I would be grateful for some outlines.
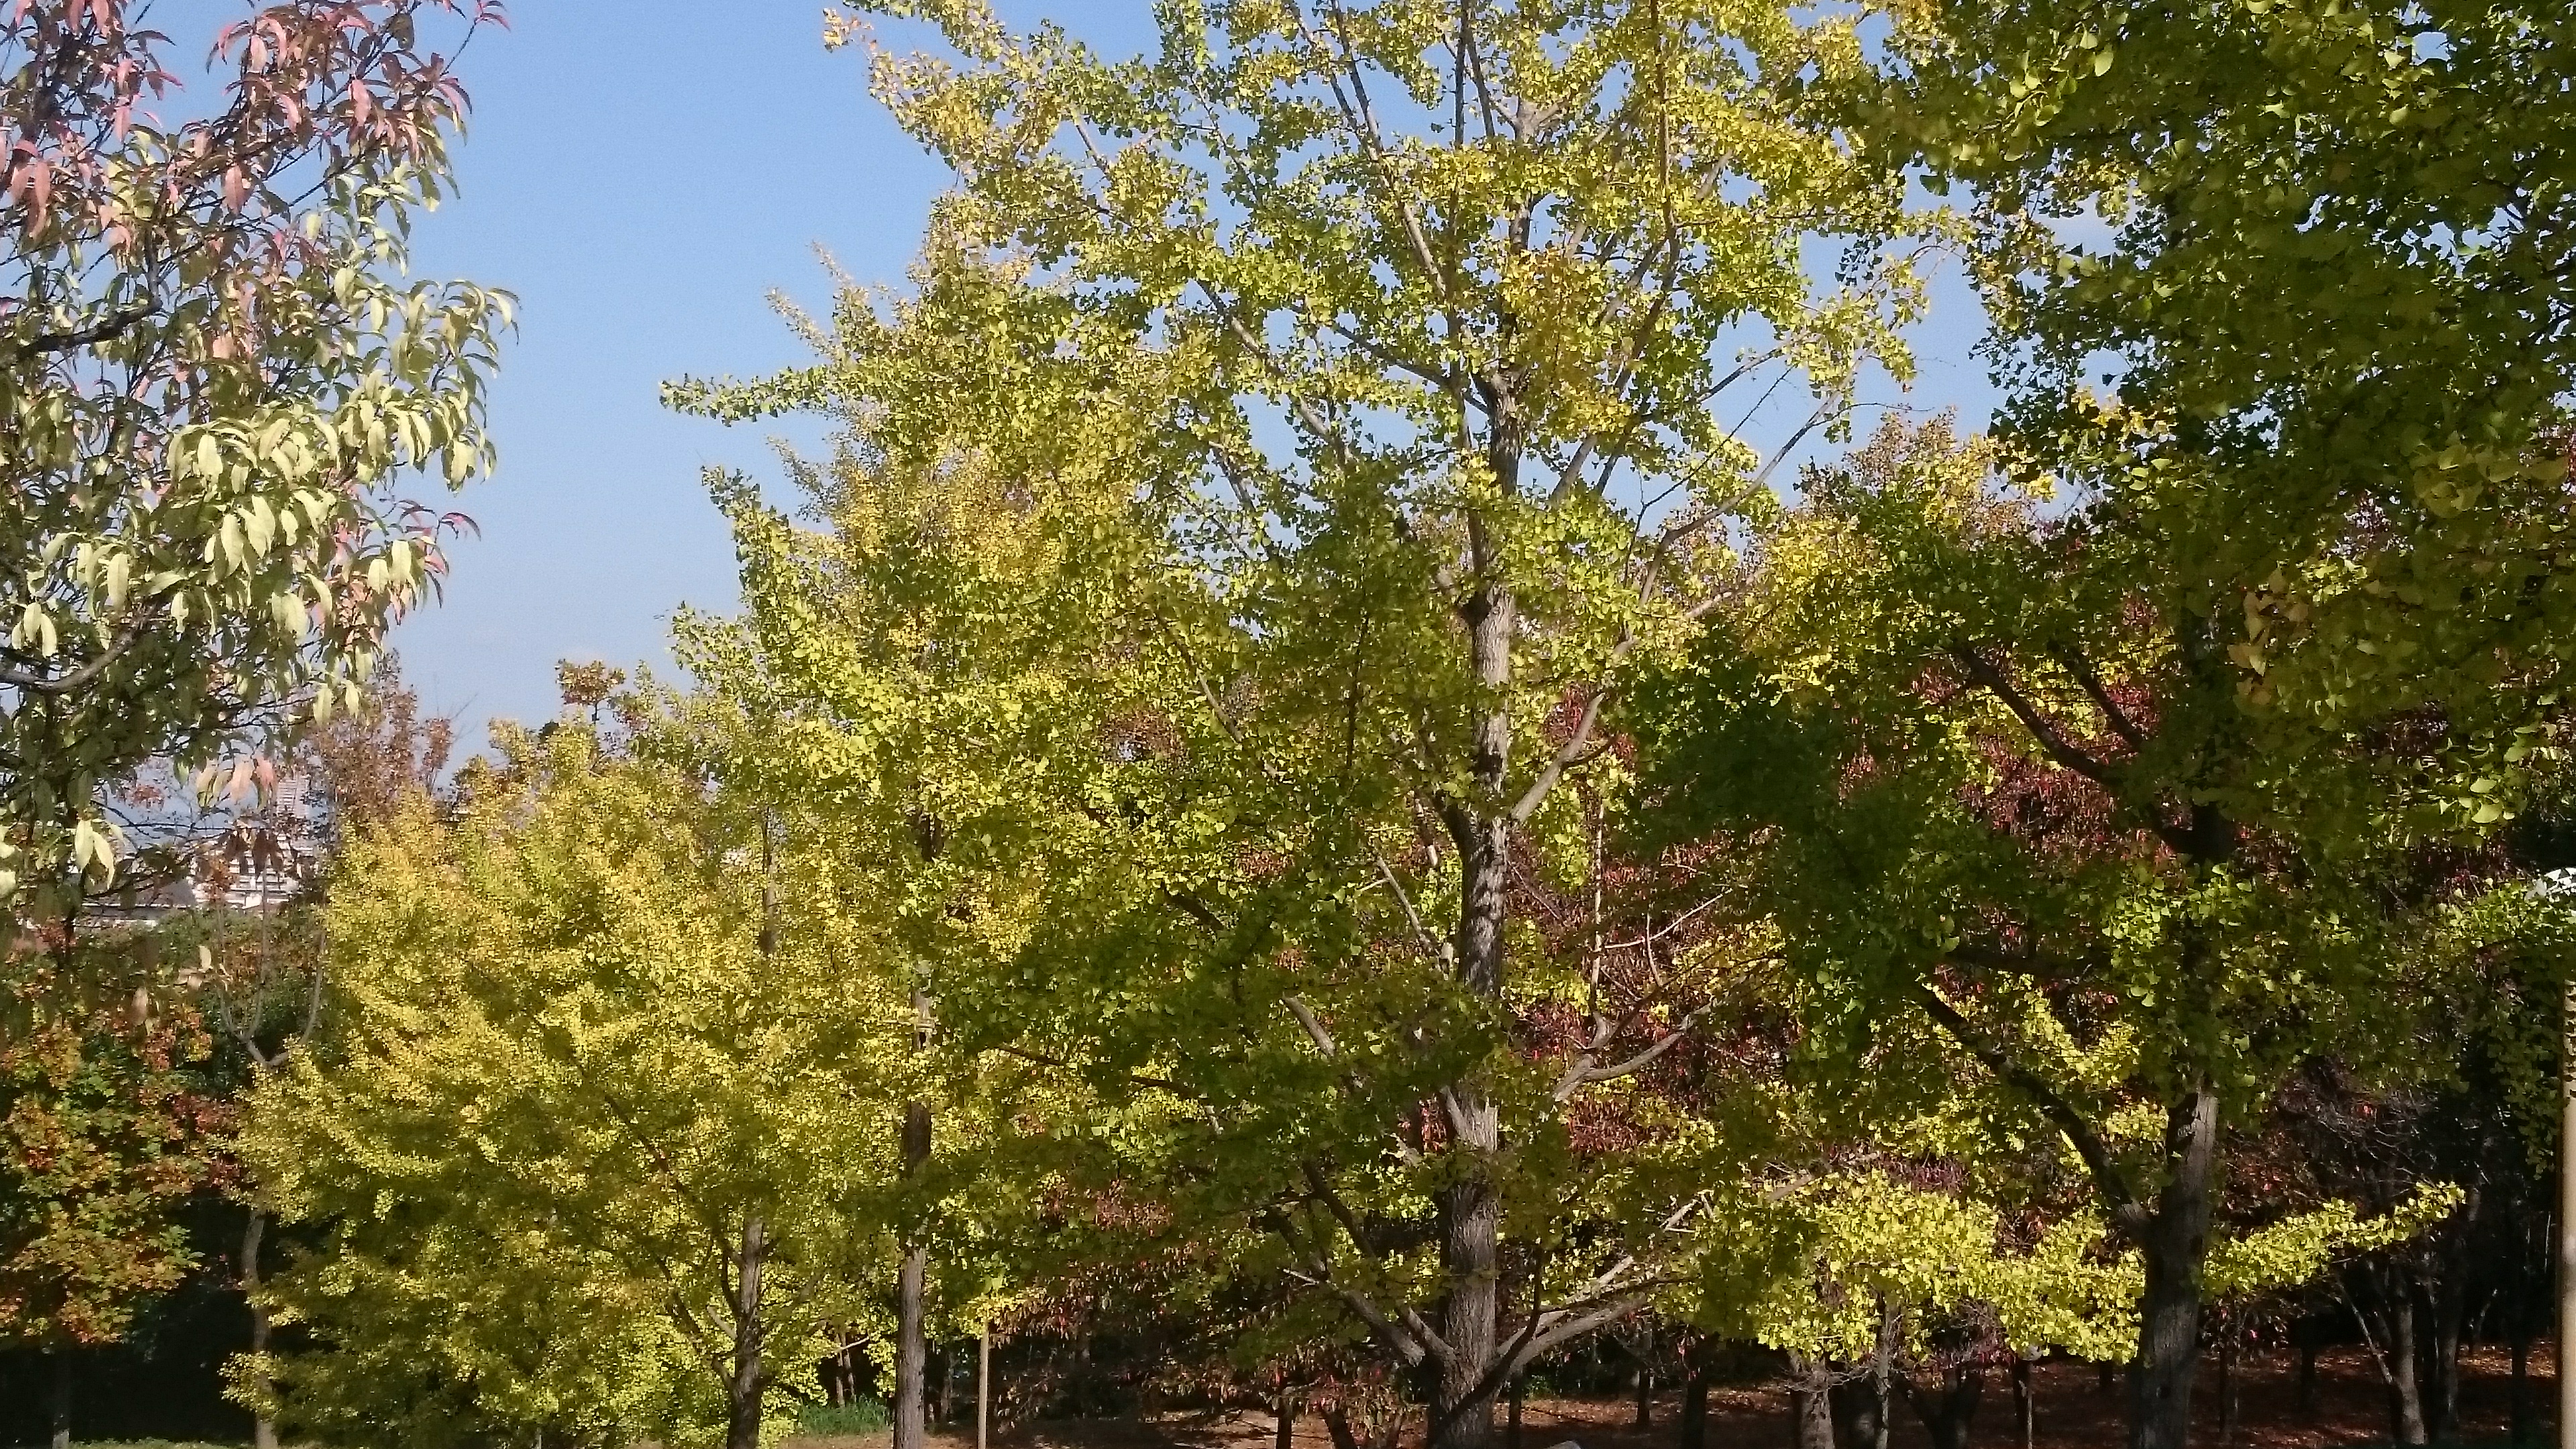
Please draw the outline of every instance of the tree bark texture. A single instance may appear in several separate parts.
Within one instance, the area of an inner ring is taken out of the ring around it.
[[[249,1318],[248,1352],[254,1356],[266,1353],[271,1340],[272,1326],[270,1316],[260,1300],[262,1251],[266,1216],[254,1207],[248,1214],[243,1236],[238,1270]],[[253,1449],[279,1449],[274,1421],[264,1414],[255,1414],[252,1425]]]
[[[1499,1362],[1499,1237],[1503,1203],[1491,1167],[1500,1147],[1499,1111],[1483,1083],[1470,1078],[1443,1090],[1455,1163],[1448,1184],[1435,1192],[1444,1287],[1436,1328],[1446,1350],[1434,1362],[1429,1449],[1485,1449],[1492,1441],[1494,1400],[1505,1385],[1495,1372]],[[1475,799],[1449,801],[1445,811],[1459,856],[1461,899],[1452,950],[1458,981],[1480,999],[1499,1000],[1502,988],[1513,823],[1505,811],[1513,727],[1509,712],[1497,708],[1477,721],[1470,747],[1470,776]],[[1498,690],[1510,683],[1515,613],[1514,597],[1499,579],[1500,555],[1481,520],[1470,518],[1471,550],[1480,582],[1460,612],[1468,634],[1471,669],[1480,684]],[[1499,479],[1517,476],[1517,453],[1495,456]]]
[[[768,1246],[763,1221],[754,1214],[743,1225],[735,1272],[733,1312],[735,1338],[732,1369],[728,1384],[727,1449],[760,1449],[763,1404],[771,1373],[766,1360],[762,1278]]]
[[[1432,1407],[1431,1449],[1483,1449],[1491,1441],[1493,1400],[1500,1384],[1487,1382],[1497,1359],[1500,1196],[1491,1179],[1490,1163],[1499,1146],[1499,1111],[1478,1083],[1462,1083],[1450,1089],[1456,1102],[1454,1150],[1467,1155],[1471,1162],[1452,1183],[1436,1192],[1446,1294],[1439,1310],[1438,1329],[1450,1352],[1437,1362]]]
[[[1792,1383],[1790,1398],[1790,1449],[1836,1449],[1836,1436],[1832,1398],[1833,1374],[1822,1362],[1793,1359],[1793,1369],[1797,1376]]]
[[[2426,1285],[2430,1332],[2426,1336],[2427,1360],[2426,1428],[2431,1442],[2448,1442],[2460,1436],[2460,1354],[2468,1326],[2468,1290],[2469,1266],[2458,1253],[2445,1251],[2435,1256],[2432,1266],[2440,1277]],[[2475,1215],[2477,1200],[2473,1190],[2465,1214]]]
[[[50,1356],[52,1373],[48,1407],[49,1441],[50,1449],[71,1449],[74,1396],[74,1361],[72,1351],[67,1348],[58,1348]]]
[[[2387,1347],[2392,1436],[2396,1445],[2419,1446],[2429,1443],[2419,1376],[2418,1322],[2413,1293],[2402,1274],[2392,1273],[2387,1315],[2390,1342]]]
[[[2217,1096],[2205,1087],[2191,1092],[2170,1110],[2165,1146],[2166,1178],[2136,1235],[2145,1275],[2137,1355],[2131,1369],[2130,1449],[2188,1449],[2193,1387],[2199,1349],[2202,1270],[2207,1256],[2219,1129]]]
[[[1981,1402],[1984,1385],[1984,1367],[1970,1363],[1944,1371],[1936,1381],[1938,1387],[1927,1390],[1917,1385],[1909,1375],[1904,1382],[1904,1394],[1924,1427],[1934,1449],[1968,1449],[1974,1417]]]
[[[927,1428],[926,1382],[927,1348],[925,1324],[927,1251],[916,1227],[914,1240],[906,1244],[898,1276],[897,1332],[893,1413],[893,1449],[925,1449]],[[900,1137],[905,1179],[917,1179],[927,1167],[933,1144],[933,1118],[929,1102],[907,1101]],[[930,1005],[926,994],[916,989],[912,998],[916,1021],[916,1051],[926,1050],[930,1042]]]
[[[1715,1342],[1703,1338],[1684,1358],[1685,1373],[1679,1416],[1679,1449],[1706,1449],[1708,1413],[1716,1350]]]

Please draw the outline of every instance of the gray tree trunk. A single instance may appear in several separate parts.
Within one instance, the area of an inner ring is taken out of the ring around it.
[[[917,1238],[906,1246],[898,1277],[898,1311],[893,1398],[893,1449],[925,1449],[927,1427],[927,1348],[925,1327],[927,1246]],[[900,1136],[905,1179],[917,1179],[925,1170],[932,1151],[933,1118],[930,1104],[916,1100],[907,1103]],[[916,1051],[927,1050],[930,1039],[930,1005],[926,994],[916,989],[913,1001],[916,1018]]]
[[[52,1374],[48,1411],[50,1449],[71,1449],[74,1388],[74,1365],[72,1351],[61,1347],[50,1354]]]
[[[1836,1449],[1836,1429],[1832,1398],[1832,1373],[1822,1362],[1792,1358],[1793,1372],[1797,1375],[1791,1385],[1789,1426],[1791,1449]]]
[[[2202,1271],[2207,1256],[2219,1129],[2217,1096],[2206,1087],[2192,1092],[2170,1110],[2165,1149],[2167,1176],[2136,1235],[2145,1272],[2137,1357],[2131,1367],[2130,1449],[2188,1449],[2192,1396],[2199,1346]]]
[[[1503,1204],[1492,1169],[1500,1148],[1499,1111],[1484,1083],[1472,1079],[1451,1084],[1444,1093],[1453,1163],[1447,1184],[1435,1192],[1444,1285],[1437,1330],[1448,1351],[1434,1363],[1429,1449],[1486,1449],[1492,1440],[1494,1399],[1505,1385],[1495,1373],[1499,1359],[1499,1238]],[[1502,993],[1509,869],[1514,826],[1506,811],[1513,724],[1508,712],[1497,708],[1477,722],[1469,750],[1472,799],[1449,801],[1444,809],[1459,859],[1461,902],[1452,948],[1458,981],[1477,997],[1498,1001]],[[1510,682],[1516,607],[1500,577],[1500,552],[1480,520],[1470,518],[1471,552],[1480,583],[1460,613],[1467,630],[1471,666],[1480,684],[1499,690]],[[1517,453],[1497,445],[1497,476],[1507,483],[1517,475]]]
[[[733,1311],[735,1338],[732,1369],[728,1382],[727,1449],[759,1449],[766,1390],[772,1374],[766,1359],[762,1277],[768,1246],[763,1222],[756,1214],[745,1220],[736,1264]]]
[[[270,1316],[260,1300],[262,1252],[265,1222],[263,1213],[255,1207],[249,1211],[243,1237],[239,1266],[240,1284],[245,1295],[249,1316],[249,1352],[254,1355],[265,1354],[271,1342],[272,1326]],[[279,1449],[274,1421],[264,1414],[257,1414],[253,1421],[253,1449]]]
[[[2419,1373],[2420,1351],[2414,1295],[2403,1274],[2390,1273],[2392,1288],[2388,1305],[2390,1340],[2387,1351],[2392,1431],[2396,1443],[2407,1447],[2429,1444]]]

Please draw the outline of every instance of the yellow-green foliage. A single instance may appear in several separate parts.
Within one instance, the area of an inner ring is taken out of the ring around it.
[[[2018,1246],[2007,1239],[1997,1207],[1960,1192],[1920,1188],[1873,1172],[1836,1175],[1769,1193],[1744,1194],[1712,1214],[1703,1233],[1712,1239],[1694,1313],[1702,1326],[1791,1350],[1849,1362],[1865,1359],[1875,1350],[1882,1306],[1896,1318],[1903,1351],[1921,1353],[1932,1334],[1956,1317],[1987,1316],[2003,1342],[2024,1353],[2059,1351],[2095,1361],[2126,1361],[2134,1349],[2142,1278],[2136,1253],[2111,1241],[2100,1215],[2088,1211],[2057,1217]],[[2240,1298],[2312,1281],[2340,1258],[2399,1243],[2443,1219],[2462,1201],[2458,1188],[2436,1183],[2419,1189],[2397,1210],[2364,1220],[2349,1203],[2334,1202],[2213,1243],[2205,1281],[2212,1299]]]
[[[243,1144],[267,1206],[320,1239],[268,1291],[280,1318],[309,1325],[318,1348],[239,1370],[246,1389],[274,1374],[273,1404],[291,1430],[338,1442],[442,1444],[535,1425],[585,1443],[702,1442],[722,1423],[719,1371],[732,1344],[727,1259],[754,1215],[776,1245],[767,1273],[769,1353],[788,1375],[811,1371],[820,1324],[850,1316],[850,1298],[890,1260],[883,1231],[910,1015],[874,924],[828,887],[828,862],[796,849],[793,813],[726,796],[671,768],[605,756],[592,732],[568,721],[541,738],[515,737],[453,822],[419,804],[354,847],[334,883],[328,919],[334,1034],[258,1087]],[[763,949],[764,889],[778,892],[776,941]]]

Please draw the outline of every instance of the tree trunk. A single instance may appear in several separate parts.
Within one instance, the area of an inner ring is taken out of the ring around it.
[[[2012,1383],[2020,1449],[2033,1449],[2035,1438],[2035,1406],[2032,1379],[2032,1363],[2026,1356],[2015,1354],[2012,1365]]]
[[[2431,1332],[2427,1337],[2430,1390],[2427,1405],[2428,1438],[2435,1442],[2448,1442],[2460,1436],[2460,1355],[2467,1324],[2467,1265],[2448,1252],[2435,1259],[2435,1270],[2441,1274],[2439,1281],[2427,1285]],[[2473,1193],[2467,1211],[2474,1214],[2477,1201]]]
[[[271,1340],[272,1325],[269,1313],[260,1299],[261,1261],[265,1222],[264,1213],[253,1207],[248,1214],[242,1241],[238,1271],[249,1317],[248,1353],[254,1356],[266,1354]],[[264,1413],[255,1413],[253,1421],[253,1449],[278,1449],[275,1423]]]
[[[1716,1345],[1713,1340],[1704,1338],[1684,1357],[1685,1375],[1680,1412],[1679,1449],[1706,1449],[1706,1428]]]
[[[1790,1449],[1836,1449],[1831,1372],[1821,1362],[1793,1359],[1793,1367],[1800,1377],[1793,1381],[1790,1396]]]
[[[976,1387],[976,1449],[987,1449],[992,1395],[990,1322],[984,1325],[978,1340]],[[1279,1442],[1276,1449],[1288,1449],[1288,1437],[1293,1421],[1283,1396],[1283,1417],[1279,1427]]]
[[[1296,1412],[1292,1394],[1283,1388],[1277,1397],[1275,1404],[1274,1449],[1292,1449]]]
[[[1887,1449],[1892,1431],[1894,1378],[1893,1357],[1897,1327],[1894,1315],[1884,1295],[1879,1298],[1879,1320],[1875,1346],[1872,1378],[1875,1398],[1875,1427],[1868,1449]]]
[[[1485,1449],[1492,1436],[1492,1400],[1498,1386],[1485,1383],[1496,1359],[1501,1200],[1491,1180],[1490,1161],[1499,1145],[1499,1112],[1478,1084],[1462,1084],[1451,1089],[1458,1105],[1454,1150],[1471,1158],[1455,1182],[1434,1194],[1440,1211],[1441,1257],[1447,1292],[1439,1310],[1439,1331],[1450,1352],[1438,1361],[1431,1410],[1430,1449]]]
[[[2417,1326],[2414,1297],[2402,1274],[2391,1273],[2392,1286],[2387,1307],[2390,1341],[2387,1352],[2392,1434],[2396,1445],[2419,1446],[2429,1443],[2418,1372]]]
[[[726,1449],[760,1449],[764,1399],[770,1373],[765,1360],[762,1275],[767,1249],[764,1222],[755,1214],[744,1221],[735,1275],[733,1313],[735,1335],[732,1370],[728,1383],[728,1424]]]
[[[50,1449],[71,1449],[74,1390],[74,1363],[72,1349],[59,1347],[51,1353],[52,1380],[48,1408],[49,1437]]]
[[[1526,1384],[1526,1373],[1516,1373],[1511,1378],[1508,1399],[1506,1449],[1523,1449],[1523,1414]]]
[[[1436,1191],[1444,1291],[1438,1310],[1438,1333],[1447,1350],[1434,1364],[1427,1449],[1486,1449],[1493,1435],[1493,1400],[1504,1386],[1493,1371],[1498,1366],[1499,1232],[1503,1206],[1492,1167],[1500,1148],[1499,1112],[1484,1083],[1473,1079],[1452,1084],[1442,1093],[1450,1128],[1448,1183]],[[1458,852],[1461,904],[1451,948],[1458,981],[1472,996],[1498,1002],[1502,993],[1513,821],[1507,811],[1513,720],[1508,708],[1495,708],[1476,721],[1468,763],[1472,799],[1444,801],[1442,813]],[[1468,636],[1470,667],[1479,685],[1500,692],[1511,680],[1517,604],[1502,574],[1501,548],[1482,517],[1470,514],[1468,532],[1476,586],[1459,611]],[[1497,480],[1508,489],[1516,483],[1519,458],[1517,439],[1499,436],[1489,449]]]
[[[1321,1414],[1335,1449],[1360,1449],[1357,1438],[1350,1425],[1347,1408],[1338,1403],[1326,1407]]]
[[[1839,1445],[1844,1449],[1875,1449],[1884,1444],[1887,1433],[1887,1401],[1882,1397],[1874,1370],[1871,1374],[1842,1378],[1832,1384],[1827,1393]]]
[[[1500,1195],[1493,1180],[1492,1162],[1500,1147],[1499,1111],[1481,1082],[1467,1081],[1449,1087],[1451,1154],[1459,1160],[1450,1183],[1436,1191],[1445,1294],[1438,1310],[1438,1332],[1449,1351],[1438,1359],[1433,1376],[1429,1449],[1486,1449],[1492,1438],[1493,1398],[1502,1385],[1490,1381],[1498,1352]],[[1482,845],[1463,865],[1467,890],[1459,935],[1461,970],[1468,986],[1481,996],[1498,995],[1502,946],[1504,866],[1509,846],[1505,826],[1483,822],[1477,832]]]
[[[2517,1323],[2511,1345],[2511,1373],[2509,1385],[2509,1444],[2519,1449],[2531,1442],[2528,1392],[2530,1353],[2532,1344],[2530,1330]]]
[[[906,1244],[898,1280],[898,1313],[893,1418],[893,1449],[925,1449],[927,1431],[925,1381],[927,1354],[925,1315],[927,1251],[916,1226],[913,1241]],[[906,1181],[917,1179],[925,1169],[933,1146],[933,1122],[930,1104],[916,1100],[906,1104],[900,1139]],[[930,1006],[926,994],[916,989],[912,997],[916,1020],[915,1051],[927,1050],[930,1039]]]
[[[1926,1430],[1934,1449],[1968,1449],[1973,1418],[1981,1401],[1984,1382],[1984,1367],[1971,1364],[1950,1369],[1941,1376],[1939,1391],[1927,1393],[1917,1388],[1910,1377],[1904,1381],[1904,1393]]]
[[[2170,1110],[2164,1153],[2168,1176],[2136,1234],[2145,1276],[2137,1355],[2131,1367],[2132,1395],[2129,1449],[2188,1449],[2192,1395],[2199,1345],[2202,1270],[2207,1254],[2219,1128],[2217,1096],[2204,1087],[2191,1093]]]
[[[1649,1319],[1643,1329],[1641,1347],[1638,1357],[1638,1375],[1636,1387],[1634,1426],[1640,1429],[1651,1428],[1656,1379],[1654,1359],[1656,1340],[1653,1324]]]

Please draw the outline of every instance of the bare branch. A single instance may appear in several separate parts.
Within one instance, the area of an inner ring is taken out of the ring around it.
[[[1322,1056],[1334,1059],[1338,1054],[1336,1042],[1328,1029],[1309,1005],[1294,995],[1283,998],[1283,1005],[1296,1020]]]
[[[1685,1039],[1691,1030],[1718,1003],[1712,999],[1692,1009],[1663,1036],[1623,1061],[1605,1066],[1597,1064],[1597,1052],[1618,1034],[1614,1029],[1578,1057],[1561,1076],[1552,1094],[1556,1101],[1564,1102],[1583,1086],[1613,1081],[1632,1075],[1650,1065]]]
[[[1594,692],[1568,741],[1557,750],[1509,812],[1509,817],[1515,825],[1526,824],[1567,771],[1595,759],[1608,748],[1608,740],[1595,740],[1594,735],[1602,709],[1611,692],[1605,687]]]

